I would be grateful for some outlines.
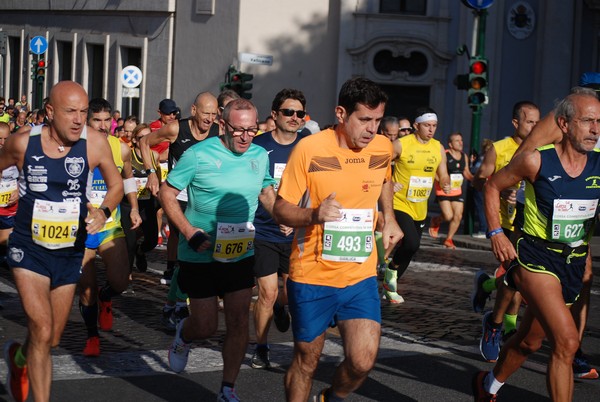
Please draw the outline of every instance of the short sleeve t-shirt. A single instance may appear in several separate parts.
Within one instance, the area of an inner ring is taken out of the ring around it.
[[[367,147],[358,151],[340,148],[336,132],[330,129],[304,138],[293,149],[281,179],[278,195],[292,204],[307,208],[315,208],[332,193],[336,193],[335,199],[340,202],[344,210],[362,211],[372,219],[370,232],[373,232],[377,214],[377,202],[380,196],[383,183],[391,178],[390,164],[392,153],[392,144],[386,137],[376,135]],[[365,261],[335,260],[323,258],[328,246],[324,241],[325,224],[319,224],[296,229],[290,260],[290,278],[295,282],[341,288],[355,284],[365,279],[376,275],[377,254],[374,246]]]
[[[182,156],[173,170],[169,172],[167,182],[179,191],[187,187],[189,200],[184,213],[191,225],[206,231],[215,249],[197,252],[189,247],[185,238],[180,236],[178,248],[178,258],[183,261],[204,263],[215,261],[214,254],[218,252],[217,234],[221,235],[230,227],[234,227],[236,231],[247,230],[237,225],[253,222],[258,203],[258,197],[263,188],[273,185],[275,182],[269,174],[269,164],[267,152],[263,148],[252,144],[244,154],[236,154],[226,148],[219,137],[213,137],[192,146]],[[230,260],[235,261],[252,256],[255,252],[250,246],[246,252]],[[221,233],[217,233],[219,227],[223,228]]]

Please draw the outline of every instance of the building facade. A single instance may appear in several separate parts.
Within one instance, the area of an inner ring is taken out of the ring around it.
[[[469,146],[472,113],[466,103],[466,92],[457,89],[453,82],[457,74],[468,73],[468,56],[456,52],[461,47],[473,52],[474,12],[458,0],[306,0],[299,2],[280,0],[55,0],[46,3],[33,0],[3,0],[0,27],[6,38],[5,51],[0,60],[0,93],[7,98],[25,94],[32,101],[45,96],[51,85],[66,78],[80,82],[92,97],[104,97],[125,115],[134,113],[144,121],[155,120],[159,101],[166,97],[175,99],[185,117],[197,93],[204,91],[218,92],[230,64],[254,76],[252,94],[262,119],[268,115],[273,96],[284,87],[300,88],[306,95],[308,113],[323,126],[333,123],[337,92],[347,78],[358,75],[367,77],[381,84],[391,97],[385,113],[413,118],[416,107],[429,105],[437,111],[440,119],[439,138],[444,141],[451,132],[462,131]],[[480,138],[498,139],[512,133],[511,116],[512,105],[519,100],[530,100],[540,105],[543,115],[576,83],[581,72],[599,70],[598,44],[600,0],[549,1],[545,0],[495,0],[488,10],[484,54],[489,60],[489,103],[483,110]],[[31,39],[40,35],[48,41],[48,49],[43,55],[47,65],[45,81],[41,84],[31,78],[30,65],[36,56],[29,51]],[[121,78],[123,68],[130,65],[139,67],[144,76],[137,90],[124,89]],[[259,55],[264,62],[256,64],[239,61],[240,53]]]

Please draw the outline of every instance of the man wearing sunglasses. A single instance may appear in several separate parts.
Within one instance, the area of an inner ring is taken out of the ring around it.
[[[317,367],[324,344],[326,329],[332,325],[338,325],[343,340],[345,359],[337,368],[331,387],[320,392],[318,401],[341,401],[361,385],[374,365],[379,345],[381,314],[376,273],[377,255],[374,244],[374,223],[377,217],[377,202],[384,217],[383,242],[386,249],[391,249],[403,235],[395,220],[392,206],[393,190],[390,165],[393,149],[391,141],[376,133],[384,112],[387,96],[377,85],[368,79],[358,77],[349,80],[342,86],[335,111],[337,126],[302,139],[292,151],[282,177],[274,210],[274,217],[280,223],[296,228],[290,261],[290,274],[287,284],[294,339],[294,356],[285,378],[286,397],[288,401],[308,401],[313,375]]]
[[[248,343],[250,301],[254,284],[254,228],[252,224],[259,201],[271,212],[275,197],[273,186],[275,182],[269,174],[269,158],[266,150],[251,143],[258,132],[257,110],[251,102],[245,99],[237,99],[226,105],[220,123],[224,135],[210,138],[189,148],[182,156],[161,187],[160,200],[172,224],[177,227],[184,238],[178,245],[179,270],[178,281],[180,288],[190,296],[190,315],[178,324],[174,341],[169,350],[169,365],[174,372],[185,370],[192,341],[211,337],[218,328],[218,296],[223,297],[226,329],[223,347],[223,376],[218,401],[238,401],[234,386]],[[189,203],[185,213],[181,209],[176,197],[184,188],[188,189]]]
[[[269,212],[259,205],[254,222],[256,228],[254,273],[256,277],[259,291],[257,303],[254,308],[254,321],[256,337],[256,349],[251,361],[252,367],[258,369],[270,367],[269,350],[267,339],[269,328],[273,317],[278,331],[285,332],[290,326],[290,317],[286,309],[287,301],[286,283],[289,270],[289,260],[293,235],[293,228],[279,226],[272,218]],[[269,167],[271,176],[279,183],[291,151],[296,144],[308,134],[301,134],[297,131],[302,127],[305,114],[306,99],[301,91],[294,89],[283,89],[273,98],[271,115],[276,128],[257,137],[253,142],[266,149],[269,155]],[[278,273],[282,277],[283,285],[281,293],[279,293]]]
[[[403,116],[398,118],[399,124],[399,137],[403,137],[414,132],[414,130],[409,119]]]

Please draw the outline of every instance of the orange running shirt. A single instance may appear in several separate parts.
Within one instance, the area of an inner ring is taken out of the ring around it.
[[[315,208],[332,193],[336,193],[336,199],[344,209],[361,210],[372,218],[370,226],[371,239],[366,239],[365,243],[372,240],[371,253],[364,256],[364,262],[346,261],[336,261],[324,257],[324,242],[329,235],[324,234],[325,224],[319,224],[297,229],[294,238],[290,260],[290,278],[295,282],[341,288],[355,284],[365,279],[376,275],[377,256],[373,234],[377,211],[377,204],[384,180],[391,180],[390,162],[393,150],[391,142],[384,136],[376,135],[366,148],[359,151],[340,148],[335,131],[330,129],[310,136],[300,141],[292,151],[281,180],[278,195],[293,204],[306,208]],[[343,259],[352,259],[350,251],[347,256],[337,257]],[[353,215],[348,220],[359,219],[359,216]],[[358,245],[349,240],[348,247]]]

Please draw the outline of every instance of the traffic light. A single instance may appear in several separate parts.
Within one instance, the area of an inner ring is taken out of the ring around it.
[[[34,58],[32,58],[31,61],[31,74],[30,78],[33,80],[35,80],[37,76],[37,68],[38,60]]]
[[[37,61],[36,70],[36,78],[38,82],[43,82],[45,79],[45,73],[46,63],[44,59],[40,59]]]
[[[470,59],[468,98],[468,106],[475,107],[482,106],[488,104],[488,62],[486,59],[478,57],[474,57]]]
[[[244,73],[239,71],[233,66],[229,66],[228,70],[225,76],[225,82],[221,83],[220,86],[221,92],[225,89],[229,89],[233,90],[239,94],[243,98],[247,99],[251,99],[252,94],[248,92],[252,89],[253,85],[251,82],[253,78],[253,74]]]

